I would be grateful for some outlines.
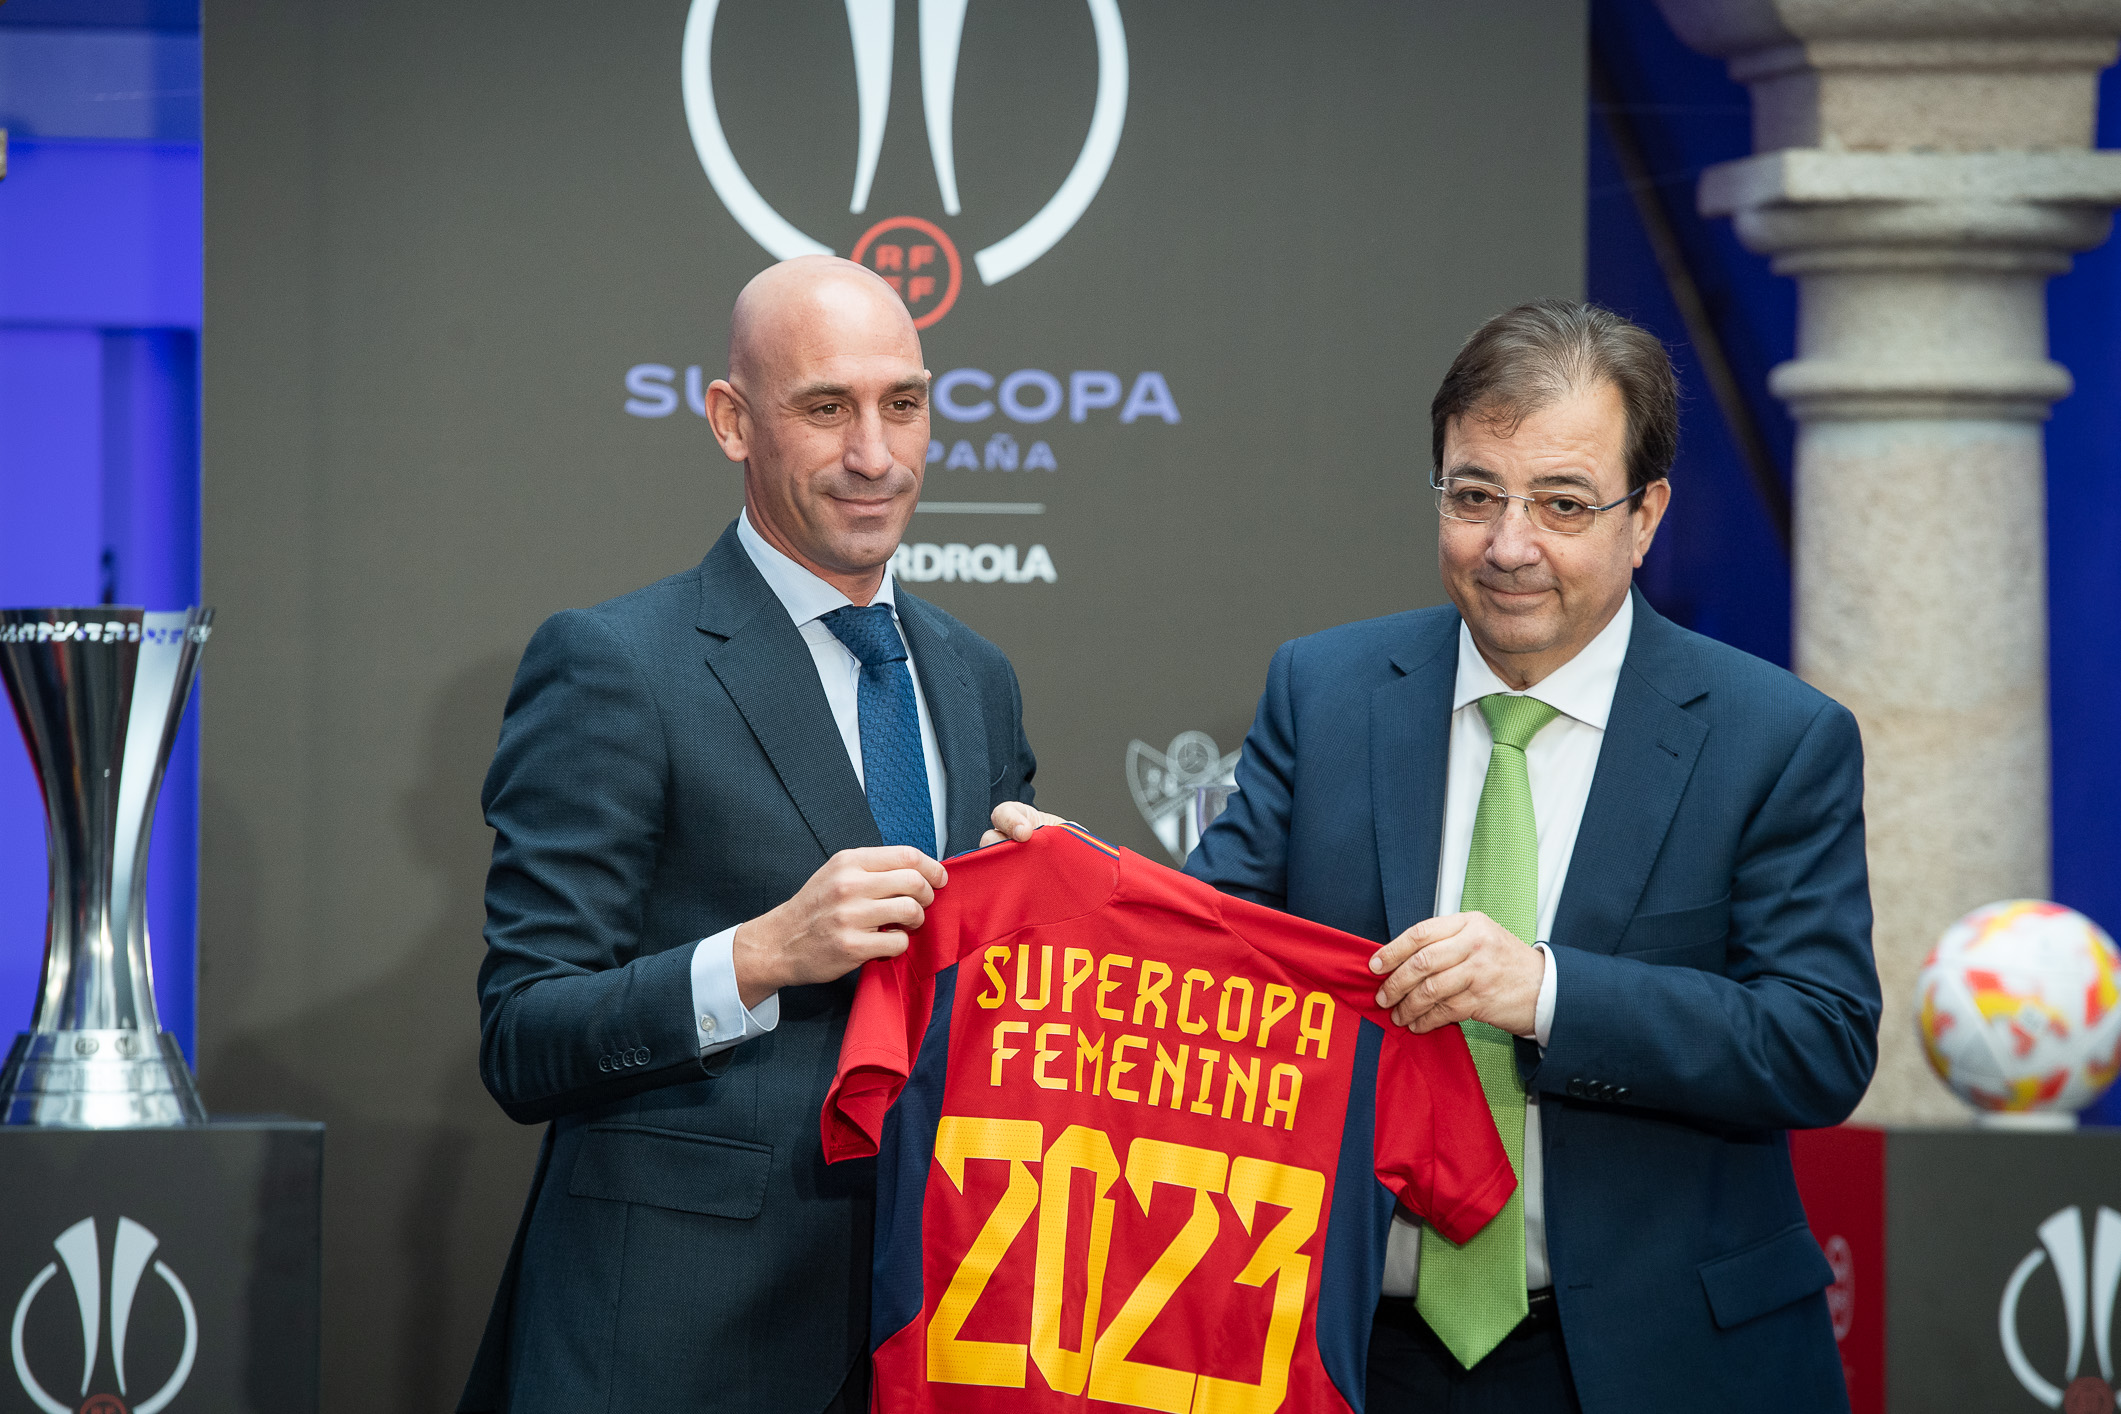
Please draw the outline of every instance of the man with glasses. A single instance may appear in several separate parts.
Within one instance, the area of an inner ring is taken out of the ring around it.
[[[1275,655],[1229,805],[1186,868],[1224,890],[1378,940],[1379,1004],[1415,1031],[1463,1025],[1501,1135],[1522,1177],[1518,1199],[1461,1248],[1401,1214],[1375,1280],[1382,1295],[1368,1350],[1370,1411],[1763,1410],[1847,1408],[1824,1292],[1832,1278],[1798,1202],[1784,1130],[1840,1123],[1863,1095],[1875,1063],[1879,1005],[1863,840],[1861,743],[1849,712],[1780,669],[1670,624],[1631,588],[1669,502],[1678,417],[1670,360],[1652,335],[1605,309],[1549,300],[1507,311],[1474,333],[1431,403],[1439,562],[1451,606],[1403,613],[1285,643]]]

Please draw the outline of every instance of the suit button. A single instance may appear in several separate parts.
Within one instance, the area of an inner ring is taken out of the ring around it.
[[[651,1058],[651,1049],[645,1046],[639,1049],[640,1063],[645,1066]]]
[[[598,1063],[600,1071],[609,1072],[611,1068],[611,1058],[608,1054],[600,1057]]]
[[[1579,1078],[1575,1078],[1568,1081],[1566,1087],[1566,1093],[1573,1098],[1584,1098],[1586,1093],[1585,1083]]]
[[[1625,1100],[1629,1092],[1627,1086],[1619,1086],[1614,1092],[1613,1098],[1616,1100]]]

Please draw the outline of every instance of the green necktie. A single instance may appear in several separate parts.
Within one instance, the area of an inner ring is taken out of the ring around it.
[[[1484,913],[1527,945],[1535,941],[1538,923],[1538,841],[1525,750],[1531,738],[1559,714],[1557,709],[1530,697],[1494,694],[1479,700],[1494,741],[1474,823],[1460,909]],[[1417,1310],[1463,1366],[1470,1369],[1507,1335],[1527,1314],[1523,1198],[1521,1186],[1498,1215],[1463,1246],[1453,1245],[1432,1227],[1421,1233]],[[1526,1098],[1515,1065],[1514,1038],[1494,1026],[1470,1021],[1461,1024],[1504,1148],[1521,1181]]]

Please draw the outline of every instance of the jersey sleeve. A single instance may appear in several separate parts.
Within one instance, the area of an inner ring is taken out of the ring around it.
[[[838,1068],[821,1112],[821,1144],[828,1163],[878,1154],[885,1115],[906,1084],[920,1040],[928,1027],[934,992],[933,978],[915,968],[914,948],[894,957],[873,959],[863,965],[840,1053]]]
[[[1457,1244],[1466,1241],[1502,1209],[1518,1184],[1496,1128],[1462,1031],[1453,1025],[1420,1036],[1388,1023],[1376,1088],[1375,1149],[1377,1176],[1400,1201]]]
[[[1151,865],[1150,886],[1199,892],[1212,901],[1227,927],[1254,948],[1328,992],[1359,1017],[1384,1029],[1385,1041],[1377,1059],[1377,1109],[1373,1129],[1378,1178],[1391,1194],[1454,1242],[1463,1242],[1499,1213],[1517,1189],[1517,1170],[1511,1170],[1462,1030],[1452,1025],[1420,1036],[1395,1024],[1377,1003],[1377,981],[1367,964],[1378,944],[1229,895],[1215,895],[1197,882]]]
[[[1375,1003],[1376,981],[1366,965],[1377,944],[1237,898],[1212,894],[1194,880],[1157,869],[1152,878],[1173,890],[1198,889],[1214,902],[1227,926],[1254,947],[1333,995],[1354,1014],[1384,1030],[1375,1083],[1374,1148],[1376,1175],[1398,1200],[1456,1242],[1464,1241],[1496,1215],[1516,1189],[1517,1179],[1496,1129],[1463,1033],[1455,1026],[1418,1036],[1398,1025]]]
[[[821,1113],[821,1140],[828,1163],[879,1153],[885,1115],[904,1089],[930,1024],[938,972],[958,962],[962,949],[1023,927],[1091,914],[1110,900],[1118,883],[1117,850],[1074,828],[1050,827],[1037,830],[1030,841],[1000,843],[952,858],[946,866],[951,880],[938,890],[907,950],[895,958],[871,960],[863,966],[833,1081]]]

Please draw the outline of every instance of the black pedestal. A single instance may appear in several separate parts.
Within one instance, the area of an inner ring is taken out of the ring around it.
[[[1808,1217],[1836,1278],[1827,1296],[1855,1414],[1927,1414],[1930,1410],[2112,1412],[2121,1380],[2121,1321],[2114,1316],[2121,1287],[2121,1129],[2042,1133],[1991,1129],[1844,1126],[1792,1134],[1792,1151]]]
[[[107,1131],[0,1128],[0,1321],[8,1322],[10,1364],[0,1367],[0,1414],[238,1414],[298,1414],[318,1408],[322,1124],[277,1120],[229,1120],[196,1127]]]

